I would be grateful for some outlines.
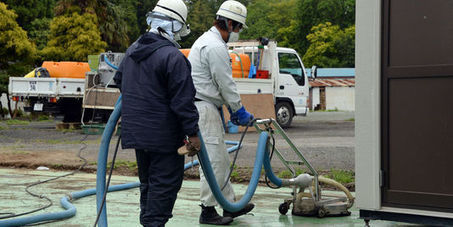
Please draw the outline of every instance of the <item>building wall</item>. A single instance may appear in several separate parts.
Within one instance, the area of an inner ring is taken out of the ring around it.
[[[326,109],[329,110],[334,110],[336,109],[342,111],[355,111],[355,87],[326,87]]]
[[[377,210],[381,208],[381,193],[379,183],[380,159],[380,101],[380,97],[381,41],[381,0],[361,0],[356,2],[356,55],[355,59],[356,71],[356,100],[355,123],[355,157],[356,201],[356,206],[361,209],[373,210]]]

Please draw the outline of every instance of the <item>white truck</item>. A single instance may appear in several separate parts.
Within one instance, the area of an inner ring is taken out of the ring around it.
[[[294,49],[278,47],[276,41],[270,41],[264,45],[260,42],[256,41],[242,41],[244,42],[227,43],[231,52],[248,55],[253,65],[261,65],[261,70],[268,71],[269,75],[267,79],[248,78],[234,78],[237,85],[238,90],[240,94],[255,94],[259,93],[266,94],[273,94],[277,121],[282,127],[290,127],[292,119],[295,115],[300,115],[304,116],[308,114],[309,100],[309,81],[303,64],[298,54]],[[314,73],[312,78],[316,78],[316,66],[313,69]],[[257,47],[261,45],[265,48],[261,50]],[[262,60],[261,64],[257,63]]]
[[[63,115],[63,122],[80,122],[83,113],[84,118],[83,121],[93,120],[95,118],[103,122],[107,121],[120,91],[115,87],[112,79],[115,71],[103,61],[105,55],[114,64],[119,64],[124,54],[122,53],[113,53],[109,52],[93,57],[99,59],[99,63],[94,63],[96,70],[87,71],[85,78],[69,78],[61,77],[57,78],[47,75],[47,77],[10,77],[8,86],[9,96],[15,101],[20,101],[25,102],[24,110],[28,112],[42,112],[51,113],[55,115]],[[68,70],[68,77],[70,77],[70,70]],[[84,107],[86,111],[82,111]]]
[[[21,101],[26,102],[25,111],[30,112],[45,112],[64,115],[64,121],[69,122],[80,121],[81,106],[85,85],[85,79],[65,78],[49,78],[36,77],[32,78],[14,77],[9,77],[9,86],[8,88],[10,97],[15,101]]]
[[[63,114],[65,122],[79,122],[82,114],[82,108],[94,110],[106,121],[119,94],[118,89],[111,87],[114,70],[103,61],[103,54],[115,65],[119,65],[124,54],[118,53],[102,53],[99,59],[99,69],[95,72],[89,72],[85,79],[53,78],[33,78],[11,77],[9,85],[9,95],[15,99],[28,102],[27,111],[36,111],[51,112]],[[295,50],[289,48],[277,47],[277,43],[273,41],[266,43],[255,41],[241,41],[228,44],[230,51],[235,53],[248,55],[252,64],[257,66],[262,71],[267,71],[269,78],[248,78],[248,74],[243,78],[234,78],[240,94],[272,94],[274,98],[274,103],[277,121],[283,127],[289,127],[295,114],[304,116],[308,113],[309,81],[303,63]],[[314,78],[316,75],[316,70],[312,68]],[[85,112],[85,117],[92,115]],[[264,49],[258,49],[261,44]]]

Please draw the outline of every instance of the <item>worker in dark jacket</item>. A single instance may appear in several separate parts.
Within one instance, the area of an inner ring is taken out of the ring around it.
[[[182,0],[160,0],[152,12],[148,14],[147,22],[151,27],[150,31],[142,36],[133,44],[129,47],[115,77],[115,81],[121,89],[123,102],[122,107],[122,149],[135,149],[140,183],[140,223],[145,226],[164,226],[168,219],[172,217],[172,210],[183,179],[184,157],[177,154],[178,148],[184,145],[183,141],[187,135],[191,145],[189,155],[195,155],[200,146],[200,141],[197,136],[199,115],[194,104],[195,90],[191,76],[191,67],[189,62],[178,49],[175,40],[178,35],[188,35],[188,29],[185,23],[187,15],[187,8]]]

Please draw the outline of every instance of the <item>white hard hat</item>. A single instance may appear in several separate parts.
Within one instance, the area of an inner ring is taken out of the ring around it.
[[[184,24],[186,24],[186,21],[188,12],[187,7],[183,1],[184,0],[158,0],[157,4],[153,10],[153,12],[157,12],[163,14]]]
[[[239,2],[238,1],[230,0],[226,0],[220,7],[216,14],[217,16],[221,16],[238,22],[242,24],[244,28],[248,28],[247,27],[245,23],[246,22],[247,10],[245,6]]]

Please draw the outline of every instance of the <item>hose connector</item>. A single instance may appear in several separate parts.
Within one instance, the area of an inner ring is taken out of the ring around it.
[[[310,175],[305,173],[306,174],[301,174],[298,176],[294,178],[288,179],[282,179],[282,186],[294,186],[292,185],[298,186],[302,188],[306,188],[312,185],[313,178],[314,177]]]

